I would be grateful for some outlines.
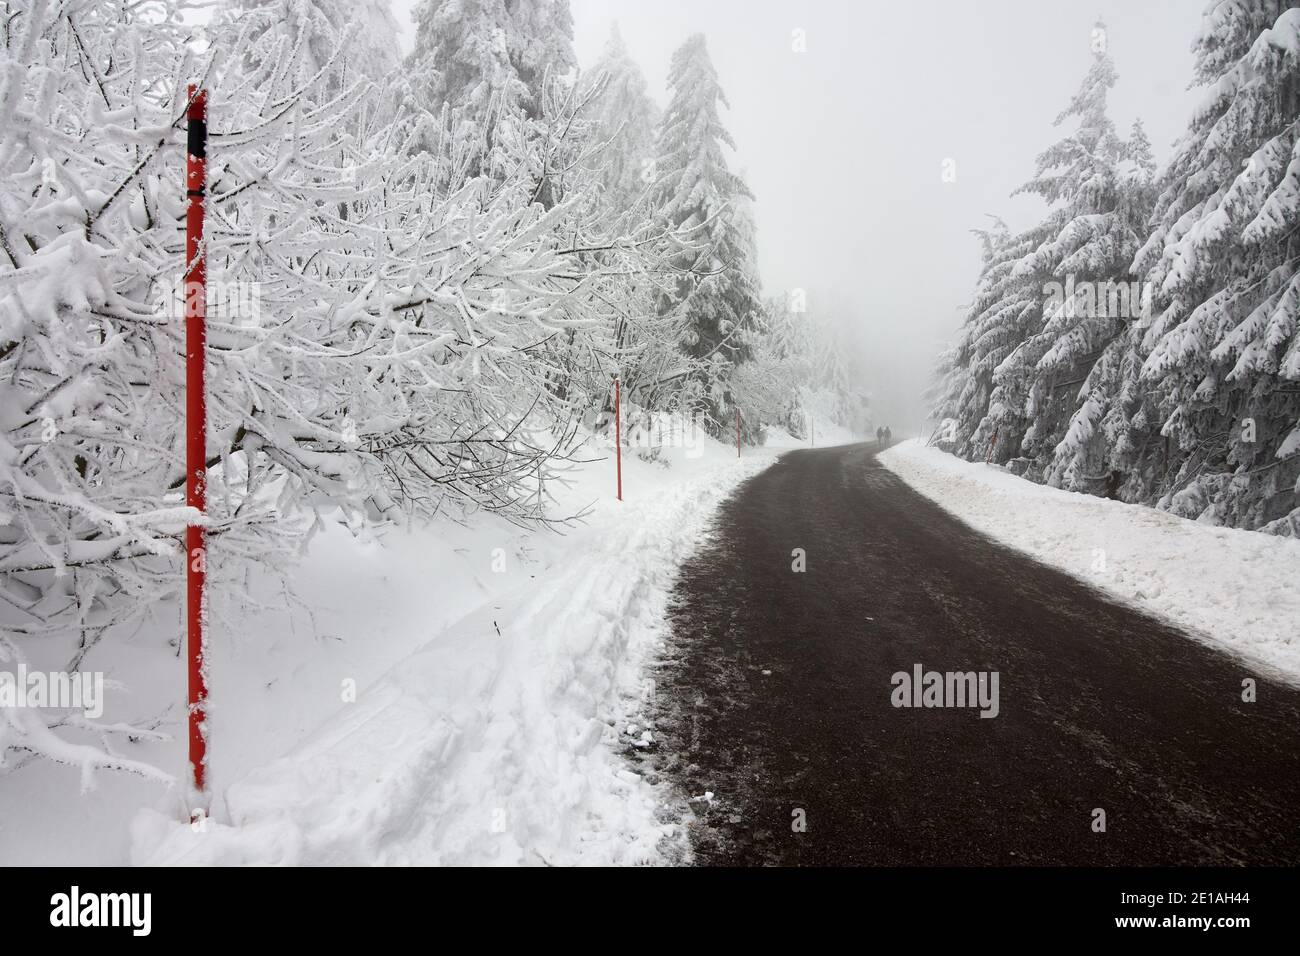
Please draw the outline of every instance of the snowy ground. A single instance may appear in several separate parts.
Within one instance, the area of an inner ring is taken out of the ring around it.
[[[705,541],[713,509],[740,481],[771,463],[773,450],[748,448],[739,460],[733,448],[702,438],[697,448],[666,448],[659,462],[624,453],[624,503],[613,500],[614,462],[599,460],[578,468],[560,498],[565,509],[593,508],[585,522],[563,535],[524,531],[489,519],[359,540],[337,524],[318,537],[293,577],[293,601],[269,583],[262,596],[272,610],[229,611],[213,647],[211,706],[212,817],[201,830],[187,826],[183,789],[121,774],[99,773],[93,791],[81,794],[77,769],[36,761],[0,776],[0,864],[243,863],[621,863],[654,861],[674,825],[659,818],[662,801],[618,753],[654,732],[636,724],[641,702],[651,690],[640,667],[659,645],[667,589],[682,557]],[[104,719],[154,723],[171,741],[130,743],[125,752],[183,778],[183,661],[172,646],[180,625],[176,607],[164,607],[157,618],[101,656],[92,650],[84,668],[108,667],[123,687],[109,695]],[[31,667],[59,668],[69,649],[52,647],[32,656]],[[773,449],[802,444],[778,433]]]
[[[1294,683],[1300,680],[1300,541],[1253,532],[1204,525],[1149,508],[1063,491],[1029,482],[995,466],[968,462],[911,440],[882,453],[880,461],[920,492],[976,529],[1013,548],[1063,570],[1118,599],[1174,623],[1199,639],[1228,651]]]
[[[811,435],[806,439],[796,438],[782,428],[773,426],[767,428],[765,447],[778,450],[847,444],[860,440],[847,429],[842,426],[820,420],[813,426]]]

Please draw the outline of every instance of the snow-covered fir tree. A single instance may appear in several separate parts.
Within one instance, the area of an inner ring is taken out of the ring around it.
[[[545,109],[548,85],[565,83],[577,64],[572,45],[572,19],[568,0],[425,0],[413,11],[416,27],[415,46],[408,63],[422,106],[436,115],[447,110],[456,116],[456,159],[472,176],[486,170],[499,177],[506,174],[510,157],[499,154],[500,140],[530,135],[526,127],[541,120]]]
[[[1144,288],[1131,270],[1120,265],[1112,258],[1093,281],[1092,300],[1075,309],[1084,312],[1090,307],[1095,318],[1087,322],[1095,336],[1096,356],[1073,399],[1074,410],[1043,474],[1048,483],[1072,490],[1101,493],[1114,497],[1122,492],[1132,448],[1131,417],[1141,397],[1139,343],[1150,302]],[[1129,140],[1123,143],[1119,161],[1111,168],[1114,205],[1106,214],[1112,232],[1110,239],[1120,258],[1127,259],[1142,236],[1154,202],[1154,160],[1140,119],[1133,124]]]
[[[1104,43],[1094,49],[1092,66],[1056,124],[1073,123],[1074,130],[1039,155],[1035,176],[1017,191],[1041,196],[1052,207],[1043,222],[1013,237],[1002,224],[981,233],[985,259],[976,294],[958,343],[948,357],[937,413],[944,422],[942,437],[963,455],[1008,462],[1026,476],[1079,490],[1102,490],[1110,480],[1103,434],[1112,434],[1124,420],[1126,407],[1108,401],[1124,361],[1133,322],[1141,317],[1141,294],[1127,267],[1143,236],[1150,205],[1151,149],[1140,123],[1134,125],[1131,142],[1120,140],[1106,110],[1107,95],[1117,77]]]
[[[660,111],[649,95],[646,81],[640,67],[631,57],[616,23],[611,32],[602,56],[583,77],[581,90],[597,93],[590,108],[589,134],[593,144],[599,146],[594,161],[596,169],[594,183],[603,202],[618,215],[634,216],[637,206],[650,198],[654,181],[655,137]]]
[[[989,244],[975,302],[957,343],[942,361],[934,412],[954,450],[967,457],[990,455],[1037,480],[1168,509],[1187,517],[1292,535],[1300,533],[1300,337],[1296,334],[1300,295],[1295,228],[1300,217],[1300,147],[1294,125],[1300,117],[1300,9],[1276,0],[1217,0],[1209,5],[1196,44],[1196,80],[1206,91],[1164,171],[1154,177],[1150,142],[1139,122],[1122,142],[1105,116],[1105,95],[1115,76],[1103,50],[1063,117],[1077,116],[1079,130],[1040,156],[1038,175],[1025,188],[1057,204],[1044,223],[1014,239],[1003,234]],[[1029,295],[1040,281],[1059,283],[1036,318]],[[1106,300],[1098,283],[1118,282],[1119,295]],[[991,381],[986,370],[989,355],[997,361]],[[1073,277],[1077,293],[1068,293],[1065,277]]]
[[[941,426],[941,439],[965,457],[988,457],[996,448],[995,435],[1023,435],[1029,424],[1026,412],[1027,375],[1011,376],[1002,366],[1041,323],[1042,293],[1036,277],[1017,272],[1017,264],[1040,245],[1040,230],[1013,237],[1000,219],[990,228],[975,231],[983,246],[983,265],[974,296],[956,345],[943,361],[940,403],[934,413]]]
[[[1300,283],[1296,230],[1300,217],[1300,10],[1289,3],[1225,0],[1209,6],[1196,45],[1196,80],[1206,91],[1164,174],[1152,233],[1134,262],[1155,291],[1155,317],[1143,341],[1142,382],[1150,395],[1135,415],[1131,496],[1191,517],[1293,535],[1300,534],[1296,486],[1300,476],[1300,337],[1297,333]]]
[[[657,205],[663,220],[698,244],[677,258],[683,272],[661,307],[681,310],[684,321],[683,349],[696,365],[692,378],[699,390],[699,399],[718,422],[729,413],[726,381],[731,367],[750,357],[749,337],[762,306],[754,270],[754,234],[747,204],[753,197],[742,178],[730,169],[723,147],[736,148],[720,117],[720,108],[728,105],[702,34],[693,35],[673,54],[668,80],[672,97],[657,130],[655,168]]]
[[[1054,123],[1077,122],[1076,129],[1039,155],[1035,177],[1017,191],[1039,195],[1053,207],[1044,222],[1032,232],[1039,244],[1013,267],[1013,275],[1039,286],[1043,300],[1040,324],[997,368],[998,401],[1009,408],[1023,401],[1024,431],[992,432],[998,436],[997,460],[1023,456],[1027,475],[1081,487],[1092,477],[1078,468],[1098,417],[1105,413],[1098,400],[1105,387],[1098,379],[1109,374],[1109,362],[1093,377],[1095,363],[1111,341],[1123,336],[1142,308],[1127,268],[1142,239],[1147,209],[1140,181],[1127,174],[1127,146],[1118,137],[1106,109],[1107,96],[1117,77],[1104,43],[1098,43],[1082,85]],[[1058,454],[1065,463],[1053,463]]]
[[[309,78],[328,68],[332,60],[348,53],[337,65],[339,73],[360,72],[374,79],[385,77],[400,65],[399,29],[391,9],[390,0],[230,0],[217,10],[216,24],[218,32],[237,31],[247,15],[273,9],[279,19],[275,34],[285,42],[303,45],[297,61]],[[267,29],[263,20],[254,29],[261,31]]]
[[[865,434],[869,400],[862,384],[867,380],[851,358],[855,353],[846,340],[845,324],[835,316],[807,311],[801,291],[798,308],[792,307],[793,294],[767,300],[751,338],[753,346],[751,358],[735,367],[731,374],[731,388],[734,400],[743,410],[743,419],[756,434],[775,424],[800,440],[808,437],[809,424],[815,419],[840,425]]]

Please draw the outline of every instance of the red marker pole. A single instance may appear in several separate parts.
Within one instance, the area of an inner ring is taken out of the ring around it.
[[[616,431],[615,436],[616,454],[617,500],[622,501],[621,460],[621,391],[619,379],[616,377],[614,381],[615,393]]]
[[[186,174],[186,248],[185,287],[186,393],[186,504],[206,514],[206,408],[205,385],[206,309],[206,279],[204,233],[206,181],[207,93],[190,84],[189,93]],[[205,529],[194,523],[186,528],[186,541],[189,758],[194,789],[200,793],[205,790],[206,748],[205,710],[207,695],[205,673],[204,596],[206,569]]]
[[[741,458],[741,438],[740,415],[738,405],[735,410],[736,434],[737,456]]]

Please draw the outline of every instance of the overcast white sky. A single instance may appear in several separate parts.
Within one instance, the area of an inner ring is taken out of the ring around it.
[[[979,246],[968,230],[986,224],[985,213],[1001,214],[1013,228],[1030,226],[1044,210],[1040,200],[1008,194],[1032,174],[1035,155],[1060,135],[1050,122],[1066,104],[1090,64],[1090,35],[1099,14],[1105,21],[1120,80],[1111,97],[1111,114],[1123,133],[1141,115],[1160,162],[1183,127],[1197,96],[1188,90],[1192,65],[1190,48],[1205,0],[681,0],[572,0],[577,54],[584,68],[596,61],[614,20],[662,104],[670,54],[690,32],[703,32],[732,108],[724,118],[737,143],[736,165],[755,192],[760,271],[766,294],[805,288],[811,310],[835,313],[852,328],[866,357],[879,419],[913,433],[923,418],[920,398],[935,354],[954,333],[979,268]],[[394,13],[407,29],[416,0],[394,0]],[[956,183],[941,181],[942,162],[956,160]],[[807,53],[791,50],[794,29],[806,31]]]

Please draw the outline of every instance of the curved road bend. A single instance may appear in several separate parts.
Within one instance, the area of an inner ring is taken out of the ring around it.
[[[1300,862],[1300,692],[1269,680],[1150,617],[1110,602],[1075,579],[1001,547],[926,500],[877,463],[868,445],[791,452],[744,485],[721,509],[715,541],[681,568],[671,612],[674,641],[659,671],[654,767],[692,797],[713,790],[716,800],[687,814],[696,861],[707,864],[1294,864]],[[891,675],[918,665],[930,671],[998,671],[999,715],[983,720],[975,709],[893,707]],[[1258,679],[1258,702],[1240,700],[1244,677]],[[806,572],[792,572],[794,548],[806,549]],[[1092,832],[1095,807],[1106,811],[1106,832]],[[807,829],[793,832],[799,809]]]

